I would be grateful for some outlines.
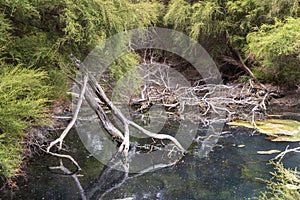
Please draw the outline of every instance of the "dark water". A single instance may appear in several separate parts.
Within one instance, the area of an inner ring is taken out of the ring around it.
[[[227,130],[219,137],[216,143],[205,157],[202,150],[204,144],[201,142],[196,142],[190,147],[189,151],[176,165],[143,174],[130,174],[124,180],[125,172],[120,172],[106,167],[97,160],[91,156],[82,144],[75,130],[68,134],[66,148],[69,154],[73,155],[80,165],[82,170],[74,175],[64,175],[62,171],[58,170],[50,170],[49,167],[60,164],[58,159],[47,155],[37,156],[28,163],[26,180],[23,179],[19,181],[19,190],[2,194],[2,199],[49,199],[53,200],[66,199],[98,199],[101,197],[104,199],[120,199],[128,197],[139,200],[142,199],[157,199],[170,200],[174,199],[223,200],[234,200],[251,199],[259,195],[261,191],[265,189],[265,185],[258,178],[269,179],[269,173],[273,168],[267,162],[277,154],[269,155],[259,155],[256,151],[276,149],[284,150],[288,144],[291,148],[299,143],[276,143],[268,141],[263,135],[253,134],[251,130],[238,128]],[[295,167],[300,166],[300,156],[295,154],[290,154],[284,160],[286,167]],[[71,171],[75,170],[73,166],[66,162],[65,165]],[[115,185],[116,189],[109,189],[114,187]],[[106,196],[102,196],[104,192]]]

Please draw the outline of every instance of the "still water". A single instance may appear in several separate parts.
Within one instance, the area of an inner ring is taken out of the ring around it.
[[[140,200],[140,199],[185,200],[195,199],[200,200],[233,200],[252,199],[260,194],[261,191],[265,189],[265,186],[260,179],[269,179],[272,166],[268,164],[268,160],[274,157],[277,154],[269,155],[258,155],[257,151],[276,149],[279,150],[284,150],[288,144],[291,148],[300,144],[296,143],[276,143],[266,140],[264,135],[253,134],[252,130],[243,128],[229,129],[225,127],[222,133],[207,155],[203,155],[203,141],[195,141],[191,146],[187,154],[176,165],[141,174],[130,174],[125,177],[125,173],[105,167],[86,150],[77,134],[75,129],[68,134],[65,148],[68,149],[68,153],[74,157],[79,163],[82,170],[73,175],[65,175],[61,170],[51,170],[50,167],[60,164],[58,159],[47,155],[36,156],[28,162],[28,166],[26,170],[27,174],[26,180],[23,179],[19,181],[19,190],[3,194],[2,199],[47,199],[51,200],[68,199],[122,199],[126,198]],[[300,156],[296,154],[290,154],[284,160],[284,164],[288,167],[295,167],[300,166]],[[65,164],[69,171],[75,170],[67,161]],[[199,128],[199,135],[201,136],[201,128]]]

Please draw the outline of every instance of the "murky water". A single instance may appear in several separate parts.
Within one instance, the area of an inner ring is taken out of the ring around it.
[[[291,147],[299,145],[298,143],[276,143],[266,140],[263,135],[253,134],[251,130],[238,128],[227,130],[222,133],[207,156],[203,156],[203,141],[194,142],[187,153],[176,165],[149,172],[142,174],[131,174],[127,175],[123,172],[117,171],[104,166],[96,159],[92,157],[82,144],[75,129],[68,136],[67,145],[68,153],[72,155],[79,163],[82,169],[81,171],[73,175],[64,175],[62,171],[58,170],[49,170],[51,166],[59,165],[59,159],[47,155],[37,156],[28,163],[27,174],[26,180],[19,181],[19,190],[1,195],[3,199],[49,199],[53,200],[66,199],[99,199],[100,197],[104,199],[117,199],[128,198],[140,200],[141,199],[158,199],[167,200],[171,199],[224,200],[239,200],[257,197],[261,191],[265,189],[265,185],[259,180],[261,178],[266,179],[270,178],[269,173],[272,169],[272,165],[268,165],[268,160],[276,155],[259,155],[256,151],[276,149],[284,150],[288,144]],[[284,160],[285,166],[292,167],[300,166],[300,156],[296,154],[292,154],[287,156]],[[75,169],[69,163],[64,164],[71,171]],[[201,135],[201,128],[198,133]]]

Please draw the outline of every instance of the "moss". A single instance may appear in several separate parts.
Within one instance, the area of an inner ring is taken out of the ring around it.
[[[248,121],[236,121],[227,123],[230,125],[241,126],[243,126],[249,128],[254,128],[259,132],[268,135],[270,140],[278,142],[284,141],[295,142],[300,141],[300,122],[293,120],[270,119],[269,119],[265,120],[259,121],[255,121],[255,125]]]

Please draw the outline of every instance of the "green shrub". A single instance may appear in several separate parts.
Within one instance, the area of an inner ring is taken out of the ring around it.
[[[17,172],[18,168],[22,161],[22,155],[21,153],[24,149],[23,140],[26,135],[25,132],[28,127],[38,124],[46,124],[47,122],[46,106],[48,99],[46,98],[52,88],[46,85],[47,74],[42,71],[27,69],[20,66],[15,67],[4,65],[2,62],[0,65],[1,69],[0,74],[0,146],[0,174],[4,175],[8,177],[12,176]]]
[[[115,60],[112,64],[110,68],[110,70],[113,76],[116,80],[118,80],[127,73],[130,72],[132,73],[134,71],[132,71],[138,64],[140,60],[140,56],[138,54],[132,53],[128,53]]]
[[[262,200],[293,200],[300,199],[300,186],[299,171],[285,168],[282,164],[275,163],[271,163],[275,165],[275,172],[271,173],[273,177],[272,176],[272,180],[266,181],[267,185],[267,191],[262,193],[257,199]]]
[[[255,54],[257,58],[260,62],[259,66],[255,68],[255,73],[257,77],[263,81],[267,82],[271,82],[291,87],[299,84],[300,70],[300,35],[299,37],[300,29],[300,18],[294,18],[290,17],[283,21],[278,21],[273,25],[269,25],[265,24],[258,28],[256,32],[249,33],[247,37],[249,50],[251,53]]]
[[[110,36],[122,31],[140,27],[147,27],[156,24],[161,16],[163,7],[159,1],[153,1],[131,0],[127,1],[121,0],[110,1],[106,0],[74,0],[0,0],[0,175],[13,176],[22,160],[22,152],[24,148],[22,144],[26,129],[33,125],[45,123],[45,115],[48,99],[54,100],[64,98],[67,90],[67,76],[74,76],[74,64],[69,60],[72,54],[82,61],[90,51]],[[115,62],[112,66],[112,73],[117,79],[137,63],[139,58],[136,54],[128,54]]]

